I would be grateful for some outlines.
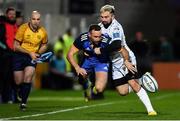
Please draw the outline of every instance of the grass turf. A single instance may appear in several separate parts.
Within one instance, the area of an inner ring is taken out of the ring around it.
[[[25,112],[19,111],[19,104],[0,104],[0,119],[35,120],[33,119],[44,120],[55,120],[59,119],[68,120],[172,120],[176,120],[180,119],[180,95],[179,91],[160,91],[157,93],[148,93],[151,99],[153,105],[158,114],[157,116],[148,116],[145,108],[136,95],[132,93],[127,96],[119,96],[116,91],[112,90],[107,90],[104,94],[106,98],[102,100],[98,100],[87,102],[84,101],[82,91],[66,90],[61,91],[43,90],[33,90],[30,95],[28,103],[28,107]]]

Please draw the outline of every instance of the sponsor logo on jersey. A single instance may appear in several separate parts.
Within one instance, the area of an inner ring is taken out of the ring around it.
[[[113,33],[113,38],[119,38],[120,36],[120,34],[118,33]]]

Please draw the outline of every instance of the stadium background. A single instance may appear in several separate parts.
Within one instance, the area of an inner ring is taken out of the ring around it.
[[[152,73],[156,78],[159,84],[159,93],[148,93],[158,113],[158,117],[147,117],[143,106],[138,101],[136,96],[132,94],[123,98],[118,95],[112,90],[105,91],[106,100],[88,102],[90,103],[85,103],[82,95],[82,91],[66,90],[41,90],[42,84],[42,75],[48,71],[48,63],[39,64],[37,68],[36,75],[34,79],[34,87],[30,96],[29,103],[29,107],[27,111],[22,113],[18,109],[18,104],[13,105],[11,104],[0,104],[0,119],[25,119],[32,120],[30,119],[51,120],[55,119],[79,120],[83,119],[98,120],[102,119],[111,120],[121,120],[126,119],[133,120],[131,119],[140,120],[150,119],[152,120],[156,119],[160,120],[171,119],[180,119],[179,115],[180,111],[179,99],[180,81],[180,66],[179,62],[180,58],[179,54],[180,50],[176,49],[175,58],[169,62],[153,61],[152,68]],[[90,23],[97,23],[98,13],[101,6],[105,4],[110,4],[115,6],[117,19],[123,26],[128,42],[132,40],[136,31],[142,31],[149,42],[156,43],[160,35],[166,35],[172,42],[179,40],[180,20],[180,0],[0,0],[0,13],[4,11],[7,7],[12,6],[21,11],[26,21],[28,20],[32,10],[39,10],[42,16],[42,23],[47,30],[49,37],[49,45],[51,46],[55,43],[59,36],[64,34],[68,28],[71,28],[74,39],[79,33],[86,31]],[[174,44],[180,48],[180,41]],[[152,48],[156,48],[154,45]]]
[[[52,0],[54,1],[48,0],[0,0],[0,12],[4,11],[7,7],[12,6],[21,11],[26,21],[28,20],[28,17],[32,10],[39,10],[42,15],[42,23],[47,30],[49,38],[50,45],[53,45],[57,39],[59,35],[63,35],[68,28],[71,28],[74,39],[81,32],[87,31],[88,26],[92,23],[98,23],[98,13],[101,6],[105,4],[111,4],[115,6],[116,10],[115,14],[117,19],[123,26],[127,40],[127,42],[132,40],[136,31],[142,31],[149,42],[155,43],[160,35],[165,35],[172,40],[175,39],[179,36],[180,20],[179,22],[180,15],[179,11],[180,3],[178,0],[97,0]],[[159,82],[160,89],[180,89],[180,75],[178,65],[179,57],[175,57],[175,59],[168,63],[154,62],[152,66],[153,68],[152,72]],[[37,72],[35,87],[39,89],[41,85],[40,78],[41,80],[40,74],[46,70],[46,65],[40,65]],[[176,46],[180,45],[180,44],[175,42]],[[155,49],[156,47],[151,46]],[[177,49],[173,51],[178,51]],[[171,79],[173,81],[168,81]],[[171,67],[171,70],[168,68]]]

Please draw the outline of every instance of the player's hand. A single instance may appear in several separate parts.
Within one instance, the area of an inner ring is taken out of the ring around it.
[[[77,75],[79,75],[79,74],[83,76],[86,76],[87,74],[86,70],[83,68],[77,67],[79,68],[75,68]]]
[[[97,55],[101,54],[100,48],[94,48],[95,55],[96,53]]]
[[[124,63],[127,68],[131,73],[136,74],[134,73],[138,71],[137,70],[135,66],[130,62],[127,60],[125,60]]]
[[[32,52],[28,55],[30,55],[32,59],[33,60],[37,59],[40,55],[38,53]]]
[[[89,56],[89,53],[88,55],[85,51],[84,54],[85,56]]]

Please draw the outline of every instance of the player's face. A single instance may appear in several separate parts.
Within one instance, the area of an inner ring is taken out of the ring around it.
[[[16,12],[14,10],[10,10],[7,14],[8,15],[6,15],[9,20],[11,21],[15,21],[16,17]]]
[[[92,30],[89,35],[89,36],[92,42],[93,41],[95,43],[99,43],[97,42],[101,41],[101,31],[98,31]]]
[[[104,11],[106,12],[102,12],[100,15],[100,20],[104,26],[105,25],[106,25],[111,23],[114,17],[114,15],[108,11]]]
[[[32,15],[30,21],[31,27],[36,30],[36,28],[37,30],[40,25],[40,14],[39,13],[35,13],[33,14]]]

